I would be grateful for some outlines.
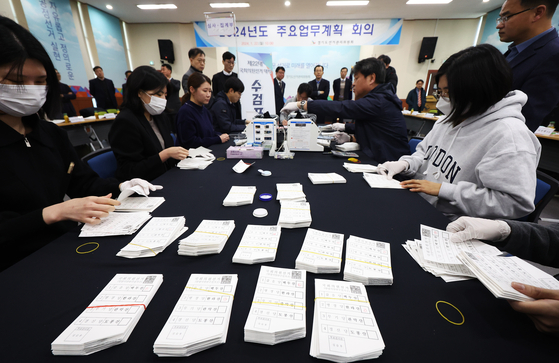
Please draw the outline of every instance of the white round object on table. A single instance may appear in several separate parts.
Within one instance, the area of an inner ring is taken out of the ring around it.
[[[268,214],[267,210],[264,208],[258,208],[253,211],[253,216],[257,217],[258,218],[262,218],[267,216]]]

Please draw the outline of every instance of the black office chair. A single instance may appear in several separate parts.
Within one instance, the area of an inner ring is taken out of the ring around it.
[[[535,201],[534,202],[535,206],[535,210],[527,216],[517,219],[520,221],[524,221],[537,223],[540,215],[543,210],[552,199],[559,189],[559,181],[544,173],[538,170],[537,171],[537,181]]]
[[[117,162],[113,152],[110,147],[98,150],[97,150],[83,157],[82,161],[86,162],[101,178],[115,177],[117,166]]]
[[[107,112],[105,109],[101,108],[87,107],[89,108],[84,108],[79,110],[80,115],[84,117],[87,117],[94,116],[95,112]]]

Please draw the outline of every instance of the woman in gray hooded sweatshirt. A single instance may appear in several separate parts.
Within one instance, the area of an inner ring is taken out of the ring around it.
[[[536,170],[539,160],[541,145],[535,136],[526,126],[521,110],[527,99],[527,95],[518,90],[512,90],[512,72],[504,56],[494,46],[482,44],[453,54],[441,67],[436,77],[440,97],[437,106],[446,116],[438,120],[432,130],[418,146],[414,154],[379,165],[379,172],[390,178],[397,173],[413,179],[401,182],[403,187],[413,192],[420,192],[423,197],[452,220],[462,216],[482,217],[496,219],[514,219],[522,217],[533,211],[536,185]]]

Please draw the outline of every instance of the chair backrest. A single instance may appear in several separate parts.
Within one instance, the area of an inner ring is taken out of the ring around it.
[[[117,166],[117,162],[113,152],[112,152],[111,148],[105,148],[93,152],[83,157],[82,160],[88,164],[101,178],[115,177]]]
[[[421,139],[415,138],[411,138],[409,141],[410,151],[412,155],[416,150],[417,145],[423,140]]]
[[[552,199],[559,189],[559,181],[544,173],[538,170],[537,173],[537,179],[536,194],[534,202],[535,206],[535,210],[531,213],[523,218],[520,218],[517,220],[537,223],[540,215],[543,210]]]

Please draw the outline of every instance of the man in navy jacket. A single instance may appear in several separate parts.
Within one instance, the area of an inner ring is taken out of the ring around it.
[[[500,16],[497,20],[497,28],[501,42],[513,42],[505,54],[513,72],[513,89],[519,89],[528,95],[528,101],[522,111],[529,129],[535,131],[542,123],[546,125],[550,120],[546,118],[551,112],[559,106],[559,38],[556,29],[551,26],[552,18],[558,4],[559,0],[506,0],[501,9]]]
[[[240,100],[242,92],[244,91],[244,85],[240,79],[236,77],[230,77],[225,83],[225,88],[228,92],[220,91],[218,94],[215,101],[210,110],[212,115],[214,130],[220,133],[228,133],[240,132],[245,129],[245,121],[240,119],[236,118],[236,109],[235,104]]]
[[[358,142],[366,155],[379,163],[410,154],[405,120],[401,112],[402,108],[401,102],[393,92],[391,83],[384,83],[385,71],[385,65],[378,59],[371,57],[357,62],[354,68],[354,78],[353,87],[355,95],[355,101],[349,100],[338,102],[330,102],[322,100],[305,102],[293,102],[284,106],[284,110],[293,111],[299,108],[317,115],[328,115],[341,118],[355,119],[355,124],[346,124],[345,130],[355,136],[350,136],[350,140]]]
[[[416,87],[409,92],[406,101],[408,105],[408,109],[420,112],[425,109],[426,95],[425,89],[423,87],[424,81],[420,79],[416,83]],[[417,104],[420,99],[421,101],[421,105]],[[421,98],[418,96],[421,95]]]

